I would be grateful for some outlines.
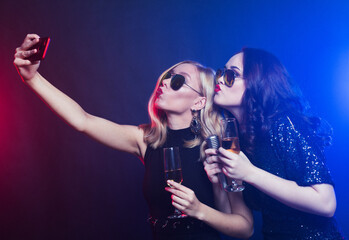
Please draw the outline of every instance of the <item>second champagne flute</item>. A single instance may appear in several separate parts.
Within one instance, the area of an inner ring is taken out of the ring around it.
[[[221,131],[222,141],[222,147],[227,150],[237,154],[241,153],[240,152],[240,148],[238,135],[238,131],[236,119],[232,118],[226,118],[228,119],[223,119],[221,122],[221,127],[222,133]],[[245,186],[232,179],[231,184],[227,184],[225,188],[226,191],[231,192],[239,192],[244,190]]]

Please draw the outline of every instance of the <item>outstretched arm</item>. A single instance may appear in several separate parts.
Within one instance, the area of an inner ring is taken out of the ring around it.
[[[119,150],[129,152],[141,157],[144,156],[146,145],[143,140],[143,130],[136,126],[120,125],[104,119],[92,115],[85,112],[81,106],[72,99],[51,84],[42,76],[37,71],[41,61],[33,62],[26,59],[37,51],[35,50],[27,50],[32,46],[38,42],[39,36],[35,34],[28,34],[20,47],[16,49],[14,64],[16,67],[23,81],[60,117],[73,128],[86,134],[92,138],[106,145]]]

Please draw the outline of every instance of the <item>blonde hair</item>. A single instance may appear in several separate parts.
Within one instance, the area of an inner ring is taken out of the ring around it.
[[[158,79],[155,89],[150,98],[148,105],[148,111],[151,123],[146,125],[141,126],[144,131],[144,141],[153,148],[157,148],[161,146],[165,143],[167,135],[167,118],[164,111],[155,107],[156,92],[161,82],[161,80],[165,74],[181,64],[191,64],[196,67],[199,74],[199,90],[206,99],[206,104],[200,111],[200,117],[202,128],[199,137],[186,142],[185,147],[192,148],[199,145],[210,135],[217,134],[219,126],[219,118],[217,110],[213,103],[214,91],[214,76],[215,72],[210,68],[204,66],[197,62],[187,60],[176,64],[162,73]]]

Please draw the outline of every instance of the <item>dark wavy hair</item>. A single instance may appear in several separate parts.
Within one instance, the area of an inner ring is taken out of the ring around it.
[[[320,128],[320,118],[314,117],[308,114],[309,107],[307,103],[304,99],[300,90],[292,80],[283,64],[272,54],[263,50],[251,48],[245,48],[241,51],[243,54],[243,76],[245,80],[245,85],[246,89],[242,101],[243,114],[240,125],[240,132],[243,144],[246,152],[253,155],[254,146],[259,137],[263,137],[267,134],[276,118],[282,114],[297,116],[314,129]],[[325,138],[332,133],[325,133]]]

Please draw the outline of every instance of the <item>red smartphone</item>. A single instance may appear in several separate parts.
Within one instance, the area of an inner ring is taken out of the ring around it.
[[[30,48],[27,50],[37,49],[37,52],[26,59],[33,62],[37,61],[42,60],[44,59],[49,45],[50,39],[50,37],[42,37],[44,38],[39,38],[39,42],[38,43],[34,45]]]

